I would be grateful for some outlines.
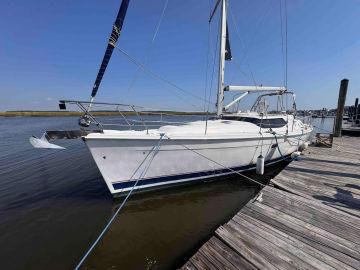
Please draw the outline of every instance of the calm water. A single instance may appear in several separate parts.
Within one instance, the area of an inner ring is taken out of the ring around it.
[[[327,133],[331,133],[333,132],[334,118],[313,118],[311,123],[314,127],[314,132]]]
[[[0,259],[1,269],[70,269],[75,266],[88,247],[97,236],[121,201],[112,199],[87,149],[80,139],[59,142],[67,150],[53,150],[33,149],[27,140],[32,134],[41,135],[41,131],[55,129],[77,129],[77,118],[65,117],[63,118],[0,118]],[[149,266],[153,269],[170,269],[181,265],[199,245],[206,241],[217,226],[225,222],[258,191],[256,187],[237,177],[216,181],[152,192],[133,196],[113,224],[108,232],[85,264],[86,269],[143,269]],[[323,128],[327,128],[327,124],[323,123]],[[274,168],[274,173],[280,169]],[[271,172],[265,178],[271,177]]]

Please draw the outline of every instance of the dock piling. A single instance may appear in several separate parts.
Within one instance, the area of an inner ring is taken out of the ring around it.
[[[359,98],[356,98],[355,101],[354,116],[354,120],[356,124],[357,122],[357,121],[359,118],[359,113],[360,115],[359,109],[359,105],[358,101],[359,103]]]
[[[339,92],[338,104],[337,109],[334,127],[334,137],[340,137],[341,135],[342,121],[343,119],[344,109],[346,97],[349,79],[342,79],[341,82]]]

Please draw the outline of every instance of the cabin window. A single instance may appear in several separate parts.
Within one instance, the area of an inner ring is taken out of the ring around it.
[[[262,128],[279,128],[284,126],[288,123],[282,118],[279,118],[263,119],[248,117],[228,116],[223,116],[222,119],[227,120],[243,121],[252,123]]]

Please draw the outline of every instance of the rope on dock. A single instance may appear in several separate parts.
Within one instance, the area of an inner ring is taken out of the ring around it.
[[[144,168],[140,175],[127,195],[119,207],[108,222],[97,238],[84,255],[81,259],[80,261],[75,268],[75,270],[79,270],[82,265],[86,259],[102,238],[116,217],[122,209],[131,195],[138,183],[145,175],[153,160],[160,148],[162,139],[163,139],[164,134],[160,134],[160,138],[156,145],[152,148],[135,171],[132,176],[129,180],[133,178],[136,173],[145,162],[152,152],[153,154],[151,158]]]
[[[332,142],[333,143],[331,144],[336,146],[336,150],[338,151],[343,150],[341,151],[348,152],[343,149],[340,148],[343,146],[343,140],[341,136],[340,138],[341,144],[339,144]],[[328,130],[326,130],[315,125],[312,126],[322,131],[326,131],[325,132],[330,134],[332,132]],[[324,142],[323,140],[322,142]]]

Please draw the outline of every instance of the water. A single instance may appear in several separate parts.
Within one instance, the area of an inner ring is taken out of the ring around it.
[[[332,118],[316,118],[312,119],[312,124],[314,127],[314,132],[325,133],[331,133],[333,132],[334,118],[330,117]]]
[[[0,259],[2,269],[70,269],[74,267],[105,225],[121,201],[112,199],[90,154],[81,140],[71,140],[58,142],[68,150],[55,150],[33,149],[27,140],[32,134],[40,135],[43,130],[66,129],[77,129],[77,118],[68,117],[60,118],[20,118],[0,118]],[[225,222],[250,199],[257,193],[257,187],[233,177],[228,179],[162,190],[133,196],[115,221],[106,235],[85,263],[85,269],[143,269],[149,266],[153,269],[169,269],[180,266],[211,234],[219,225]],[[271,177],[272,173],[268,173],[267,178]],[[276,168],[273,173],[280,169]]]
[[[314,127],[314,134],[317,133],[333,133],[334,117],[320,118],[313,118],[310,116],[308,116],[304,117],[300,116],[297,118],[303,122],[303,123],[310,124]]]

